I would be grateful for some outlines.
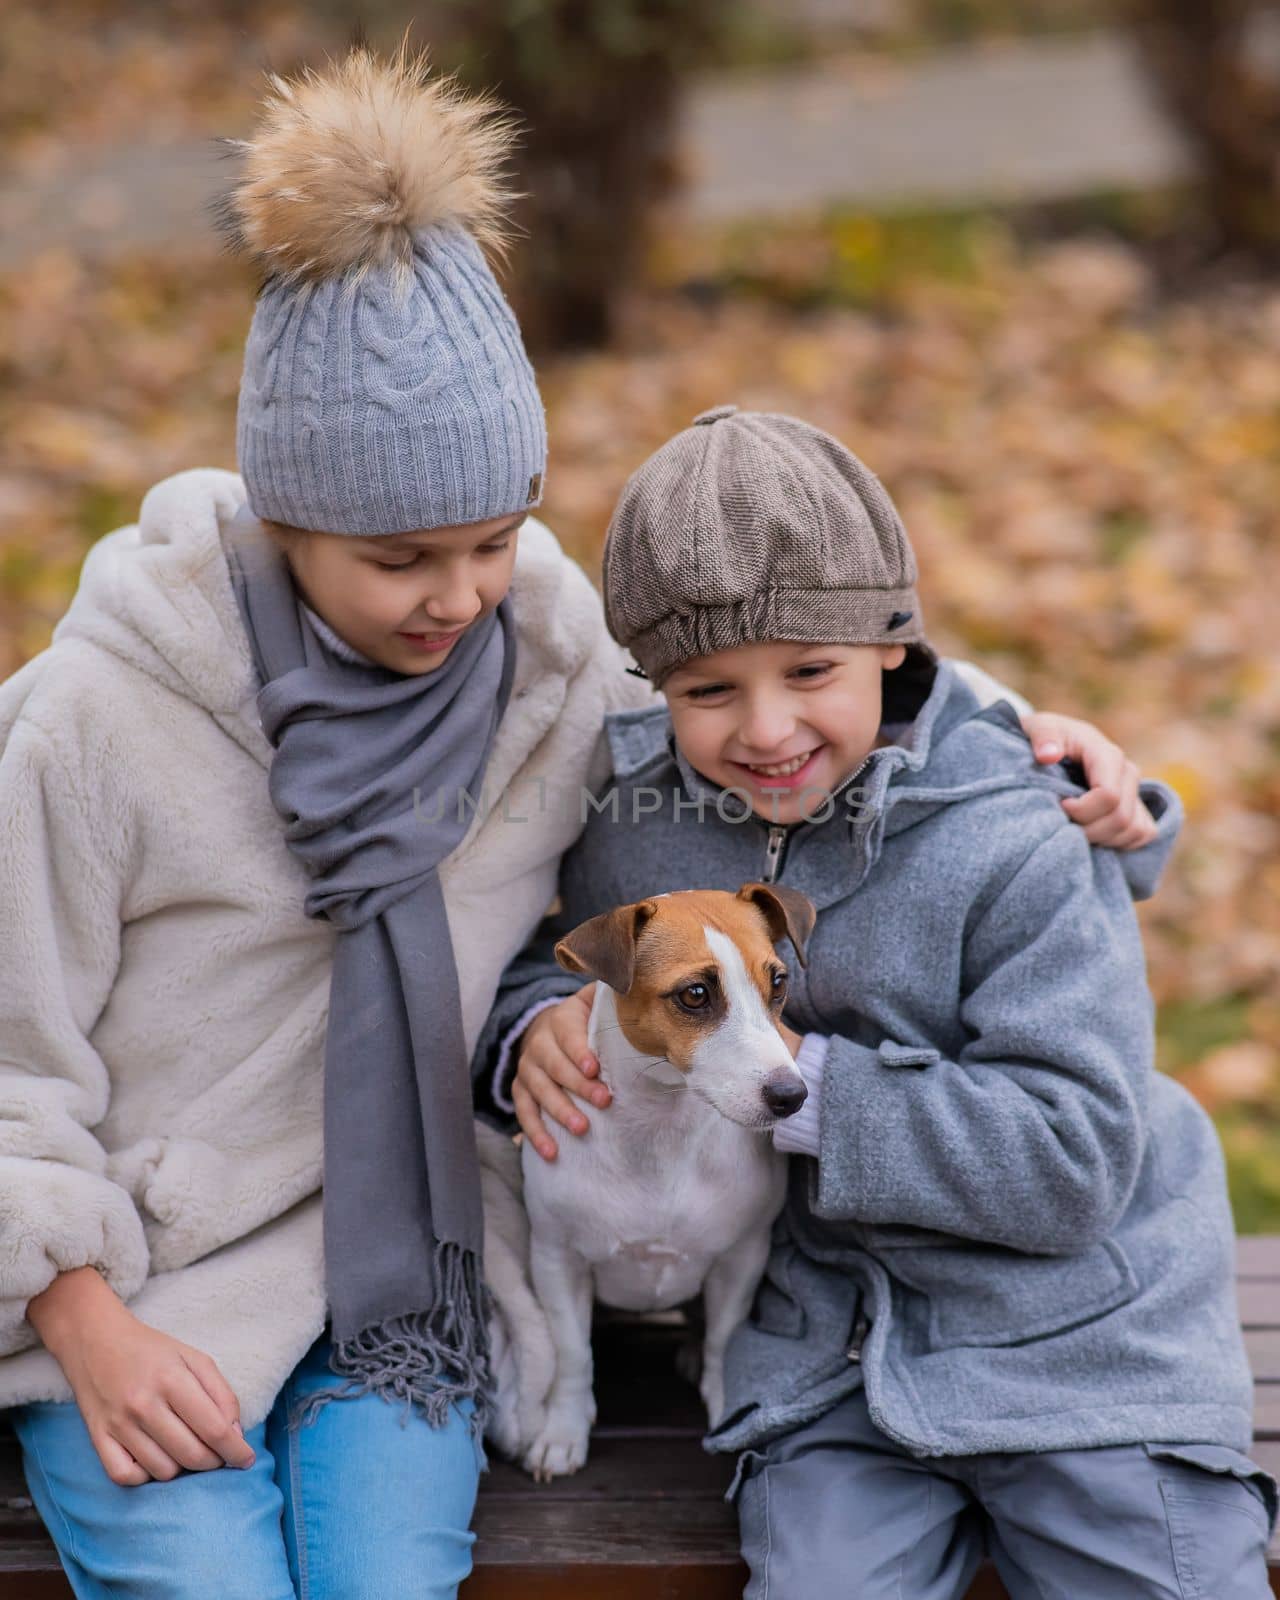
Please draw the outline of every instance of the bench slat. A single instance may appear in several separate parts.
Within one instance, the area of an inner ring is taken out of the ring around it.
[[[1280,1441],[1280,1383],[1254,1383],[1254,1442]]]
[[[687,1563],[739,1565],[736,1530],[730,1508],[707,1500],[648,1502],[641,1515],[630,1499],[594,1502],[585,1516],[580,1503],[551,1497],[531,1496],[489,1503],[487,1494],[477,1510],[476,1531],[484,1546],[483,1559],[486,1566],[524,1565],[540,1555],[573,1565],[605,1564],[653,1567]]]
[[[733,1459],[706,1453],[695,1436],[636,1436],[628,1434],[595,1433],[587,1467],[579,1473],[536,1486],[520,1468],[494,1456],[483,1486],[481,1505],[513,1500],[534,1501],[541,1505],[563,1502],[696,1501],[722,1501],[732,1475]]]
[[[1242,1325],[1247,1329],[1280,1328],[1280,1279],[1245,1278],[1237,1280],[1237,1289],[1239,1312]]]
[[[555,1600],[741,1600],[746,1577],[745,1567],[711,1566],[699,1562],[658,1567],[617,1566],[602,1562],[588,1568],[574,1564],[550,1565],[543,1562],[535,1566],[489,1567],[477,1570],[461,1587],[462,1600]],[[1008,1600],[1003,1588],[972,1592],[966,1600]],[[58,1595],[58,1600],[70,1600],[70,1589]],[[654,1529],[655,1538],[661,1539],[660,1530]]]
[[[1237,1237],[1237,1265],[1236,1270],[1238,1278],[1265,1278],[1280,1279],[1280,1235],[1245,1235]]]
[[[1244,1341],[1255,1383],[1260,1382],[1267,1383],[1280,1381],[1280,1328],[1250,1328],[1244,1330]]]

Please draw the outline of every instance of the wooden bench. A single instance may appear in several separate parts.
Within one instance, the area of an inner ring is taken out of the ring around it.
[[[483,1480],[476,1517],[475,1571],[462,1590],[464,1600],[739,1600],[745,1583],[733,1510],[722,1500],[732,1464],[702,1452],[697,1394],[674,1374],[673,1354],[679,1330],[621,1320],[602,1324],[597,1332],[599,1420],[587,1469],[575,1477],[537,1486],[517,1469],[497,1460]],[[1255,1380],[1256,1460],[1280,1477],[1280,1236],[1240,1239],[1238,1261],[1240,1309]],[[67,1600],[71,1593],[24,1489],[16,1442],[6,1430],[0,1438],[0,1600]],[[1004,1600],[1005,1591],[992,1571],[982,1571],[967,1600]],[[1280,1596],[1280,1537],[1270,1552],[1272,1591]]]

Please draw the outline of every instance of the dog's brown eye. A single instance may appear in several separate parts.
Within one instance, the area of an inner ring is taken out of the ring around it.
[[[694,1011],[705,1008],[710,998],[710,992],[707,986],[702,984],[695,984],[687,987],[677,993],[677,999],[681,1006],[687,1010]]]
[[[778,971],[773,974],[771,986],[773,1000],[780,1000],[785,996],[787,988],[787,974],[783,971]]]

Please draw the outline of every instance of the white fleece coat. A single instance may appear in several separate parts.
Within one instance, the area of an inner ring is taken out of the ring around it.
[[[0,1405],[72,1396],[25,1317],[26,1306],[59,1272],[93,1264],[144,1321],[211,1354],[238,1395],[246,1427],[262,1420],[292,1367],[322,1330],[326,1314],[321,1220],[323,1048],[335,932],[302,912],[308,879],[289,851],[266,787],[272,751],[257,722],[252,664],[224,556],[219,528],[246,499],[240,477],[207,468],[173,475],[146,494],[139,523],[110,533],[90,550],[75,599],[48,648],[0,687]],[[554,899],[558,858],[579,831],[577,791],[608,776],[602,726],[605,711],[651,698],[606,634],[596,591],[541,524],[530,519],[519,533],[513,588],[519,652],[511,701],[495,738],[478,816],[440,872],[459,975],[468,1051],[487,1017],[500,975]]]

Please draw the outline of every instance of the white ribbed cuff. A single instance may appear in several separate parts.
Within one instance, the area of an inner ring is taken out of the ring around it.
[[[808,1089],[808,1097],[800,1109],[774,1126],[772,1133],[775,1148],[781,1151],[816,1156],[819,1152],[820,1104],[825,1065],[831,1036],[809,1033],[804,1036],[795,1058],[795,1064]]]
[[[502,1039],[491,1083],[491,1096],[498,1108],[513,1115],[515,1110],[506,1082],[513,1052],[524,1032],[538,1014],[560,1003],[564,996],[543,999],[527,1008]],[[509,1075],[514,1078],[514,1068]]]

